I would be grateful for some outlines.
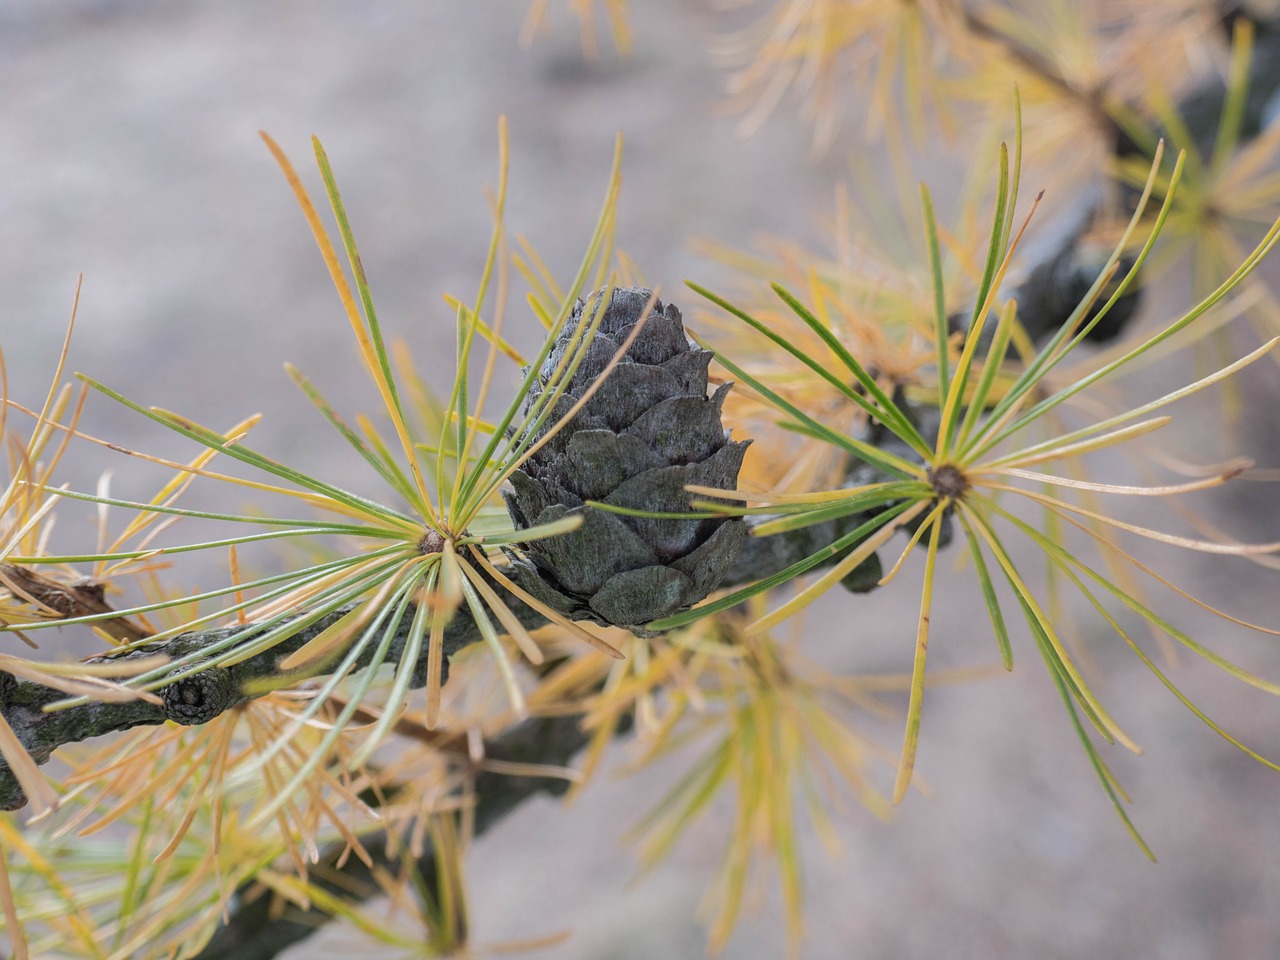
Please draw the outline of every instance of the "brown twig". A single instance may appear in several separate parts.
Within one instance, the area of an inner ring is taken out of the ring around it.
[[[0,563],[0,585],[21,599],[55,616],[67,618],[108,613],[114,609],[104,599],[104,584],[87,578],[71,583],[63,583],[23,567],[8,563]],[[121,616],[96,621],[95,627],[108,635],[113,640],[125,644],[146,640],[152,633],[125,617]]]

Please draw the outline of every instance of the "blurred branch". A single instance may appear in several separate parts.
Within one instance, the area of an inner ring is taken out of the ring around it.
[[[331,916],[315,911],[305,914],[288,909],[282,918],[273,914],[273,897],[252,885],[240,892],[240,904],[194,960],[269,960],[315,933]],[[588,740],[576,716],[532,717],[486,743],[485,754],[488,759],[527,764],[567,765]],[[402,864],[400,849],[388,847],[386,834],[380,832],[363,841],[372,865],[350,855],[344,843],[323,850],[312,874],[311,884],[346,901],[370,899],[381,890],[372,876],[375,870],[397,871]],[[473,834],[482,834],[525,801],[541,794],[561,795],[569,783],[554,777],[527,777],[479,771],[473,780]],[[417,870],[430,889],[437,875],[434,849],[428,848],[416,862]]]

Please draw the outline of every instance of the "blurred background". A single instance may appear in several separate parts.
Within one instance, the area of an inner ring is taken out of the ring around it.
[[[855,168],[885,171],[887,153],[866,144],[854,99],[830,147],[814,158],[809,123],[784,105],[747,139],[724,107],[725,75],[707,51],[745,18],[705,0],[644,0],[630,6],[633,49],[622,59],[601,33],[598,57],[584,58],[577,22],[557,3],[532,46],[520,46],[524,0],[252,3],[248,0],[10,0],[0,5],[0,328],[12,396],[36,406],[54,366],[79,272],[85,279],[70,364],[145,404],[158,404],[223,428],[255,410],[265,412],[256,446],[344,486],[366,483],[280,369],[286,359],[311,376],[341,410],[371,409],[375,401],[349,351],[349,330],[301,216],[257,132],[275,136],[312,185],[309,136],[321,136],[337,172],[385,325],[408,340],[425,370],[451,377],[452,315],[441,294],[473,295],[491,227],[483,190],[496,182],[498,116],[509,117],[512,155],[508,224],[533,242],[561,278],[574,268],[604,193],[616,132],[626,139],[618,243],[667,298],[685,306],[684,278],[732,289],[728,269],[693,253],[695,238],[745,248],[761,235],[821,248],[836,182]],[[1014,674],[930,691],[917,769],[930,791],[911,795],[887,824],[851,803],[838,819],[839,855],[805,834],[807,958],[1280,957],[1280,822],[1276,774],[1240,754],[1193,717],[1112,637],[1092,644],[1099,692],[1147,755],[1106,754],[1133,798],[1133,817],[1161,861],[1151,865],[1129,840],[1095,780],[1027,636],[1016,634]],[[573,931],[568,941],[535,956],[628,959],[701,956],[706,940],[695,909],[718,864],[729,808],[691,833],[671,859],[642,877],[624,834],[683,772],[679,762],[624,779],[627,745],[618,743],[613,766],[571,808],[545,799],[528,804],[476,842],[469,864],[477,944]],[[909,670],[918,595],[905,575],[896,589],[828,598],[804,624],[809,654],[841,672]],[[1274,572],[1226,558],[1162,550],[1160,571],[1238,616],[1277,626]],[[1172,674],[1220,723],[1265,755],[1280,756],[1280,704],[1186,657]],[[998,664],[980,595],[968,571],[941,577],[930,669]],[[1276,367],[1266,360],[1241,377],[1245,414],[1230,449],[1280,467]],[[1215,524],[1253,540],[1280,539],[1280,512],[1266,484],[1240,484],[1196,504]],[[1193,635],[1266,677],[1280,675],[1275,638],[1243,633],[1173,597],[1168,612]],[[191,455],[154,424],[94,396],[83,427],[129,448]],[[911,161],[939,195],[991,156],[964,136],[930,137]],[[734,960],[784,955],[785,936],[773,885],[769,884],[723,955]],[[80,490],[111,469],[115,496],[149,496],[160,476],[127,459],[84,448],[63,476]],[[1179,452],[1211,461],[1224,450],[1213,398],[1180,409]],[[1153,398],[1194,370],[1189,359],[1135,377],[1132,395]],[[342,935],[326,933],[290,956],[348,956]],[[868,722],[868,731],[896,755],[901,719]],[[1174,289],[1145,299],[1143,317],[1167,316]],[[82,515],[70,504],[60,522],[71,529]]]

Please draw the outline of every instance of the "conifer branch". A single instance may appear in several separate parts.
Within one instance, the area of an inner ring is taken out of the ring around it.
[[[342,617],[350,608],[341,608],[276,644],[272,649],[224,670],[217,683],[201,682],[199,673],[162,691],[165,703],[158,705],[143,701],[93,702],[48,713],[43,708],[66,698],[63,693],[37,683],[0,674],[0,710],[24,746],[38,763],[45,763],[57,747],[140,726],[163,724],[168,718],[183,723],[204,723],[249,698],[240,691],[248,681],[278,676],[277,664]],[[815,528],[768,538],[747,538],[747,544],[721,586],[730,587],[752,582],[808,556],[831,531]],[[172,660],[208,647],[243,627],[193,631],[145,645],[127,653],[93,658],[88,663],[114,663],[163,655]],[[444,631],[445,679],[449,657],[482,637],[469,611],[463,607]],[[0,809],[18,809],[26,801],[8,765],[0,760]],[[507,601],[526,629],[537,629],[548,622],[542,614],[512,597]],[[398,663],[403,653],[409,622],[407,617],[393,641],[387,662]],[[519,582],[538,576],[531,564],[520,561],[506,572]],[[420,657],[414,681],[421,687],[426,681],[426,653]]]
[[[270,960],[315,933],[331,917],[316,910],[303,915],[289,908],[282,917],[273,916],[273,897],[251,885],[240,891],[240,905],[194,960]],[[485,756],[490,759],[525,764],[568,765],[587,742],[587,734],[580,728],[577,716],[552,716],[527,719],[485,744]],[[345,856],[346,846],[338,843],[321,852],[319,863],[311,868],[311,882],[320,889],[348,900],[373,898],[380,890],[373,877],[374,870],[386,870],[394,875],[402,865],[400,849],[388,845],[385,833],[378,833],[363,840],[371,865],[354,856]],[[561,795],[568,787],[568,782],[554,777],[525,777],[480,770],[476,775],[470,791],[476,800],[472,812],[473,835],[482,834],[525,801],[542,794]],[[434,849],[429,846],[416,862],[417,871],[432,894],[437,862]]]

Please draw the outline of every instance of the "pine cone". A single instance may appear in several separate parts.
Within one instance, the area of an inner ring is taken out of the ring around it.
[[[707,397],[708,369],[712,353],[694,346],[685,335],[679,310],[656,300],[647,322],[619,364],[582,409],[511,477],[514,492],[503,495],[518,530],[580,513],[585,521],[575,532],[524,544],[525,563],[513,557],[519,584],[547,605],[572,618],[634,628],[697,603],[715,589],[736,557],[747,531],[741,519],[644,519],[584,507],[584,500],[658,512],[681,512],[691,508],[685,484],[734,489],[748,441],[729,441],[721,422],[721,404],[730,384],[723,384]],[[646,289],[616,289],[593,338],[547,425],[555,424],[596,380],[641,317],[652,293]],[[580,299],[544,364],[529,403],[540,394],[581,322],[589,322],[601,298],[597,293],[590,308]]]

